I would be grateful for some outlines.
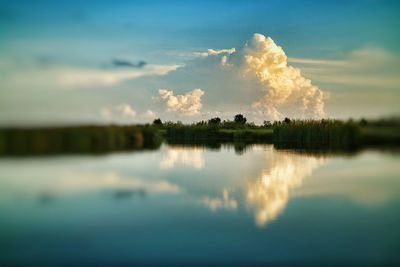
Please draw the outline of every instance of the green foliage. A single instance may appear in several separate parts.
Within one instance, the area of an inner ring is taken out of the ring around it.
[[[109,151],[151,149],[159,147],[162,141],[160,133],[152,127],[140,126],[112,126],[83,126],[69,127],[47,128],[26,128],[0,129],[0,154],[13,155],[38,154],[67,153],[100,153]]]
[[[263,126],[266,128],[273,126],[272,125],[271,121],[264,120],[263,122]]]
[[[223,129],[219,130],[218,135],[220,139],[220,140],[236,142],[256,143],[260,142],[265,143],[272,143],[273,139],[273,130],[271,129],[264,129],[260,128],[256,129],[249,128],[246,128],[242,129]]]
[[[319,148],[323,147],[328,148],[338,147],[343,148],[354,148],[358,146],[360,141],[360,128],[354,122],[344,122],[336,120],[315,120],[299,121],[286,121],[275,126],[274,129],[273,141],[278,147],[299,148]]]
[[[158,118],[154,120],[153,123],[154,126],[162,126],[163,124],[160,118]]]
[[[202,125],[175,125],[177,126],[167,128],[167,140],[180,140],[183,142],[191,142],[195,141],[212,139],[216,140],[217,138],[218,127],[214,126]]]
[[[367,126],[361,128],[361,141],[363,144],[374,145],[374,146],[379,145],[389,145],[391,146],[400,144],[400,127],[378,126],[380,127],[367,125]]]
[[[216,118],[213,118],[209,120],[208,121],[208,125],[219,125],[221,123],[221,119],[218,117],[214,117]]]
[[[197,124],[193,125],[184,125],[172,127],[168,127],[166,138],[168,142],[182,141],[183,143],[210,140],[210,141],[231,142],[272,142],[273,130],[271,129],[264,129],[260,128],[256,129],[249,128],[233,129],[225,129],[216,125],[211,124],[205,125],[200,125]]]
[[[246,124],[247,119],[241,114],[237,114],[236,116],[235,114],[234,121],[235,123],[244,125],[245,124]]]

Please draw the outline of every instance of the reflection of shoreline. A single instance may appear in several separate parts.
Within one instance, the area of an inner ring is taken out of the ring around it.
[[[251,181],[247,186],[245,195],[247,206],[255,212],[255,220],[257,225],[264,226],[268,223],[274,220],[280,215],[287,205],[290,195],[291,190],[300,186],[304,178],[310,175],[323,161],[323,159],[310,156],[298,155],[291,153],[274,151],[272,154],[271,168],[264,170],[261,174],[255,181]]]

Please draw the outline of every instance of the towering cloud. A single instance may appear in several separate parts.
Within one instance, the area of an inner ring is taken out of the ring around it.
[[[297,110],[294,111],[304,117],[321,117],[324,113],[324,93],[316,86],[312,85],[311,81],[302,76],[300,69],[289,66],[287,62],[287,56],[281,47],[276,45],[274,41],[269,37],[259,34],[254,34],[253,38],[247,42],[242,52],[244,63],[244,72],[248,75],[255,75],[266,91],[265,97],[253,103],[253,107],[261,111],[264,111],[274,119],[279,119],[284,115],[278,110],[289,105]]]
[[[260,91],[248,91],[247,94],[254,96],[252,103],[248,103],[260,114],[271,119],[281,119],[286,116],[302,118],[318,118],[324,116],[324,100],[326,96],[323,91],[316,86],[312,84],[310,80],[302,76],[300,69],[288,65],[288,58],[283,49],[279,46],[269,37],[255,33],[251,39],[247,41],[243,47],[237,50],[234,48],[217,50],[209,49],[205,52],[197,53],[202,61],[210,64],[209,68],[212,68],[213,72],[211,76],[217,79],[217,84],[223,84],[231,90],[237,86],[243,86],[243,84],[239,85],[235,85],[238,76],[244,83],[253,84],[247,88],[257,88],[263,92],[263,96],[260,98]],[[227,73],[230,73],[232,82],[226,80]],[[219,73],[221,78],[216,78]],[[218,66],[212,65],[218,62]]]
[[[202,107],[201,98],[204,94],[204,91],[200,89],[195,89],[185,94],[179,95],[174,95],[174,92],[172,90],[164,89],[159,89],[159,95],[160,99],[165,102],[167,111],[181,113],[179,114],[190,116],[194,115],[199,114]]]

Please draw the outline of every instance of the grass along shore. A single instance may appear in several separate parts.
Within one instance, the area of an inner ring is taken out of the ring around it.
[[[59,127],[31,128],[0,128],[0,155],[33,155],[83,153],[104,153],[113,151],[157,149],[162,144],[162,139],[160,131],[151,126],[120,126],[113,125],[109,126],[81,126]]]
[[[231,122],[214,124],[209,122],[189,125],[167,123],[160,128],[163,129],[166,140],[174,143],[181,142],[193,143],[207,141],[230,142],[253,143],[273,143],[277,148],[314,149],[355,149],[361,147],[387,145],[400,145],[400,121],[396,119],[371,121],[369,122],[365,120],[358,121],[322,120],[286,120],[272,123],[274,124],[266,123],[262,126],[256,126],[253,124],[242,123],[232,124]]]

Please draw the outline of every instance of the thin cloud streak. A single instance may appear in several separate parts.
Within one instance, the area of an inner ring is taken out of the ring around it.
[[[331,60],[319,59],[301,58],[289,57],[288,60],[288,62],[293,63],[309,65],[316,65],[335,66],[347,66],[351,65],[351,62],[343,60]]]
[[[109,86],[117,84],[126,80],[135,79],[146,76],[162,76],[178,69],[182,65],[150,65],[150,64],[139,69],[119,69],[111,70],[92,68],[85,68],[77,66],[61,65],[52,65],[44,67],[40,67],[36,65],[19,66],[7,65],[0,66],[4,69],[8,69],[17,67],[18,71],[14,72],[10,75],[6,76],[2,81],[2,85],[12,88],[22,88],[31,87],[39,88],[45,86],[53,88],[68,89],[78,89],[95,86]],[[20,79],[22,75],[25,79]]]

